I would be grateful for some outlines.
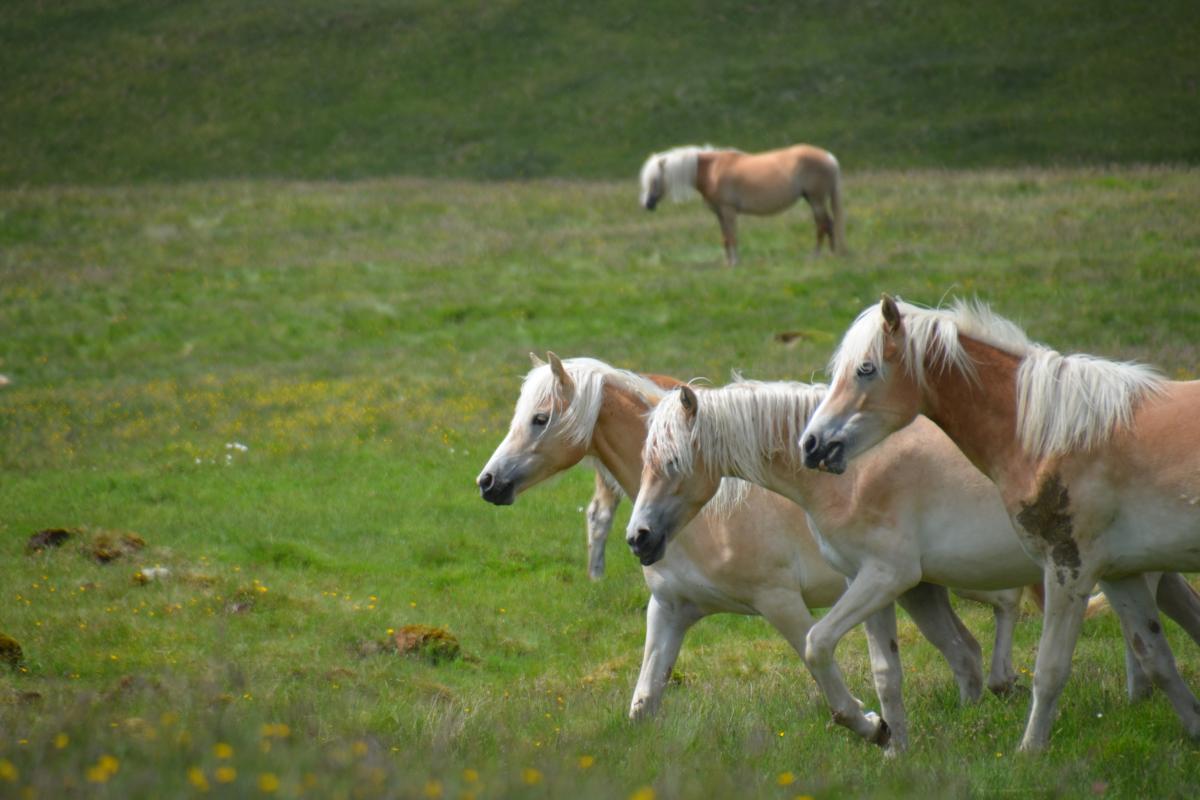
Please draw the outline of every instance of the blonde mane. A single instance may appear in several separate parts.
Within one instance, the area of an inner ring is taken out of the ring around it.
[[[802,463],[798,440],[810,417],[827,392],[827,386],[785,382],[740,381],[718,389],[695,389],[698,405],[694,424],[690,424],[677,391],[667,395],[652,412],[643,457],[644,464],[664,464],[672,462],[682,474],[695,472],[695,458],[702,455],[709,477],[735,473],[745,480],[726,478],[717,494],[706,507],[722,514],[744,499],[751,483],[762,484],[765,479],[764,465],[778,454],[798,465]]]
[[[548,404],[563,406],[560,416],[551,422],[560,426],[563,436],[572,443],[581,444],[591,439],[602,402],[604,385],[609,384],[628,389],[651,404],[658,402],[666,391],[647,378],[634,372],[618,369],[604,362],[590,358],[564,359],[563,364],[574,385],[574,392],[568,403],[562,395],[560,385],[548,364],[537,365],[525,377],[515,409],[512,426],[523,425],[536,413]]]
[[[651,183],[661,160],[664,185],[664,196],[675,201],[681,201],[687,199],[695,193],[698,153],[715,150],[711,145],[703,146],[682,146],[658,153],[651,154],[644,163],[639,174],[643,201],[649,191]]]
[[[981,302],[956,301],[947,309],[929,309],[898,301],[903,321],[904,349],[901,360],[922,389],[927,387],[926,367],[963,372],[971,381],[978,381],[975,365],[959,341],[962,334],[1022,359],[1016,378],[1018,438],[1026,452],[1039,459],[1078,449],[1089,449],[1108,439],[1117,428],[1129,426],[1137,404],[1147,395],[1160,392],[1164,378],[1151,367],[1131,362],[1116,362],[1088,355],[1064,355],[1030,340],[1016,324],[999,316]],[[829,372],[837,379],[848,377],[863,361],[873,361],[882,372],[885,335],[881,310],[874,304],[859,315],[832,358]]]

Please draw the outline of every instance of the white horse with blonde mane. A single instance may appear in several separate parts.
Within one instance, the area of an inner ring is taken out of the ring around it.
[[[814,622],[810,608],[830,606],[844,590],[844,577],[824,561],[810,532],[803,509],[777,495],[738,481],[726,481],[717,499],[724,513],[703,513],[658,551],[642,554],[644,578],[652,594],[647,609],[645,651],[629,715],[638,718],[656,709],[687,630],[701,618],[716,613],[761,614],[803,658],[805,639]],[[646,415],[664,395],[664,387],[644,377],[588,358],[561,361],[551,353],[548,364],[538,364],[526,376],[508,433],[476,479],[483,499],[498,505],[511,504],[520,493],[592,456],[631,497],[637,495],[642,472],[641,456],[646,434]],[[950,663],[964,698],[978,696],[982,680],[980,649],[951,608],[943,589],[921,584],[899,599]],[[835,670],[822,678],[822,689],[854,712],[834,718],[870,741],[887,745],[891,731],[876,714],[864,714]],[[867,625],[876,682],[881,695],[891,698],[897,659],[893,619]],[[1011,617],[1016,615],[1016,597],[1006,592],[983,598]]]
[[[847,631],[882,610],[890,614],[891,602],[920,581],[945,585],[966,596],[1041,581],[1042,569],[1020,547],[995,486],[969,463],[954,444],[933,423],[921,418],[851,467],[849,477],[837,478],[805,470],[797,437],[826,392],[825,386],[795,383],[742,381],[713,390],[680,386],[653,410],[643,455],[642,482],[627,533],[648,549],[671,537],[709,502],[723,478],[741,478],[788,497],[808,511],[810,526],[829,562],[851,579],[847,591],[808,633],[806,656],[819,682],[822,669],[835,669],[834,650]],[[1015,677],[1010,659],[1014,618],[996,614],[996,638],[989,687],[999,695],[1008,691]],[[893,678],[894,694],[883,708],[885,721],[895,730],[906,724],[898,670]],[[834,706],[834,714],[855,712]],[[1096,597],[1095,608],[1103,607],[1103,597]]]
[[[1081,355],[1064,355],[1030,341],[1019,328],[982,305],[959,303],[947,310],[921,308],[885,297],[879,306],[866,308],[847,332],[831,363],[832,388],[802,435],[806,466],[838,473],[847,463],[923,414],[940,426],[978,468],[995,482],[1024,549],[1043,567],[1045,610],[1033,685],[1033,701],[1021,748],[1036,751],[1047,746],[1058,700],[1068,676],[1089,590],[1098,581],[1120,621],[1135,663],[1167,696],[1191,737],[1200,738],[1200,702],[1180,677],[1159,621],[1157,604],[1199,642],[1196,593],[1179,575],[1143,576],[1165,570],[1200,570],[1200,382],[1169,382],[1147,367]]]
[[[820,252],[822,242],[827,239],[832,252],[844,250],[844,217],[842,209],[840,168],[837,160],[829,151],[809,145],[800,144],[763,153],[751,154],[731,149],[685,146],[653,154],[646,159],[640,173],[640,204],[652,212],[663,198],[682,200],[697,192],[717,217],[721,228],[727,262],[731,267],[738,262],[737,237],[737,214],[771,215],[784,211],[802,197],[811,208],[816,228],[816,252]]]

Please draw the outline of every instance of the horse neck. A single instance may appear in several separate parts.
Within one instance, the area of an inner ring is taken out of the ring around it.
[[[642,466],[642,451],[647,431],[645,416],[652,406],[641,397],[628,389],[606,383],[602,390],[602,401],[593,432],[589,450],[590,454],[597,458],[614,477],[629,497],[636,497],[639,489]]]
[[[707,200],[715,196],[716,192],[715,160],[717,153],[712,151],[703,151],[696,154],[697,161],[696,168],[695,189]]]
[[[1017,431],[1016,375],[1022,358],[996,347],[960,334],[960,341],[974,365],[978,381],[956,369],[944,369],[927,355],[925,369],[928,385],[923,394],[922,412],[936,424],[951,438],[974,465],[1004,489],[1030,480],[1036,472],[1036,465],[1020,446]]]
[[[742,475],[739,469],[730,469],[725,471],[727,477],[731,477],[760,482],[762,487],[782,495],[803,506],[811,502],[814,489],[814,478],[821,474],[803,467],[803,458],[793,449],[797,443],[788,441],[784,450],[776,449],[769,453],[765,447],[759,447],[758,476]],[[780,440],[786,437],[788,419],[772,419],[771,424],[777,428]],[[792,420],[796,436],[806,427],[808,417]],[[760,402],[759,398],[752,397],[750,402]]]

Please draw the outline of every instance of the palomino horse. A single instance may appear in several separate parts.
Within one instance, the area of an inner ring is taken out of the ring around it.
[[[834,648],[850,629],[875,615],[890,631],[891,669],[881,701],[883,716],[895,739],[903,737],[907,726],[896,650],[894,600],[923,581],[977,593],[1022,586],[1041,579],[1041,568],[1021,550],[995,488],[930,421],[921,419],[852,468],[850,477],[841,479],[805,470],[796,438],[827,391],[823,385],[742,381],[714,390],[681,386],[653,410],[643,455],[642,481],[626,535],[636,551],[655,552],[708,503],[725,477],[741,478],[783,495],[804,508],[823,555],[850,579],[847,591],[807,634],[806,660],[823,689],[829,676],[837,676]],[[998,693],[1008,692],[1015,679],[1010,656],[1016,614],[1002,614],[997,606],[995,644],[989,688]],[[831,694],[829,700],[835,717],[862,713]],[[1006,593],[1013,608],[1020,598],[1020,587]]]
[[[600,580],[604,575],[606,563],[606,545],[616,512],[624,492],[613,476],[597,461],[593,460],[595,474],[593,495],[586,508],[586,536],[588,556],[588,577],[593,580]],[[668,389],[678,385],[678,381],[667,376],[646,373],[647,378],[661,387]]]
[[[644,659],[629,712],[634,719],[655,710],[687,630],[702,617],[721,612],[762,615],[803,656],[805,638],[814,621],[809,608],[830,606],[844,590],[844,578],[824,561],[809,531],[803,511],[787,500],[758,488],[730,481],[720,495],[737,500],[727,514],[702,514],[661,551],[642,570],[650,591]],[[495,504],[511,504],[519,493],[590,456],[596,458],[630,496],[636,496],[642,470],[641,455],[646,433],[646,415],[663,396],[664,388],[643,377],[588,358],[561,361],[551,354],[549,364],[537,366],[526,376],[508,434],[477,479],[483,498]],[[954,668],[961,692],[978,694],[982,680],[977,647],[936,588],[921,586],[902,599]],[[839,720],[866,738],[885,745],[890,731],[875,714],[863,714],[836,674],[831,691],[853,706],[856,713]],[[885,677],[880,659],[889,659],[891,637],[886,630],[872,639],[873,665]]]
[[[720,222],[727,262],[731,267],[737,263],[737,214],[770,215],[786,210],[803,197],[811,208],[816,228],[816,252],[820,252],[822,240],[828,239],[830,250],[836,252],[844,249],[844,220],[841,203],[840,168],[836,158],[826,150],[803,144],[756,154],[691,146],[680,147],[650,155],[640,172],[641,205],[652,212],[664,197],[683,198],[694,190],[698,192]]]
[[[1068,676],[1088,593],[1097,580],[1120,618],[1131,660],[1166,693],[1190,736],[1200,738],[1200,703],[1181,679],[1159,621],[1155,602],[1200,642],[1197,595],[1179,575],[1145,578],[1142,573],[1200,569],[1200,382],[1168,382],[1146,367],[1078,355],[1065,356],[1028,340],[1023,332],[982,305],[958,304],[945,311],[900,304],[885,295],[880,307],[865,310],[846,334],[832,362],[833,387],[802,435],[806,465],[834,472],[923,413],[944,430],[974,464],[995,482],[1024,549],[1044,567],[1045,619],[1035,667],[1032,707],[1020,749],[1037,751],[1047,745],[1057,702]],[[1131,680],[1130,693],[1144,693],[1149,687]]]

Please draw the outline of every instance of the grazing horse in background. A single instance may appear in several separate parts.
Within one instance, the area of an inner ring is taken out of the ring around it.
[[[721,228],[727,264],[737,265],[737,214],[770,215],[786,210],[803,197],[811,208],[816,228],[816,253],[820,252],[822,241],[827,239],[832,252],[844,251],[844,216],[842,211],[839,163],[832,153],[817,147],[801,144],[753,155],[736,150],[686,146],[651,155],[644,163],[640,173],[641,205],[652,212],[664,197],[683,199],[695,189],[717,217]]]
[[[830,606],[844,590],[845,579],[822,558],[801,508],[777,495],[738,481],[726,481],[714,504],[725,512],[701,514],[660,551],[643,558],[643,575],[650,590],[644,657],[630,709],[630,718],[645,716],[657,707],[686,632],[702,617],[722,612],[763,616],[803,658],[805,638],[814,621],[810,608]],[[476,480],[484,500],[500,505],[511,504],[521,492],[591,456],[632,496],[637,495],[642,469],[641,456],[646,434],[646,415],[665,394],[664,387],[644,377],[589,358],[561,361],[551,353],[548,364],[539,364],[526,376],[508,433]],[[978,691],[982,679],[977,646],[937,587],[921,586],[900,599],[910,613],[924,621],[922,629],[950,662],[962,692]],[[837,673],[821,684],[853,707],[856,713],[837,720],[871,741],[885,745],[891,733],[876,714],[863,714]],[[891,636],[867,625],[877,684],[885,680]]]
[[[708,504],[723,479],[741,478],[787,497],[805,510],[823,555],[850,579],[847,591],[808,633],[806,657],[819,683],[837,670],[834,649],[850,629],[873,618],[889,630],[889,651],[871,656],[891,660],[887,696],[881,698],[883,718],[893,731],[893,741],[907,739],[907,721],[901,691],[901,669],[896,646],[894,602],[922,582],[935,583],[996,606],[996,630],[989,689],[1006,694],[1016,680],[1010,657],[1021,587],[1041,579],[1041,568],[1021,549],[996,489],[934,424],[922,418],[851,468],[852,475],[842,479],[805,470],[797,436],[827,391],[825,386],[796,383],[741,381],[714,390],[684,386],[671,393],[652,411],[643,457],[642,481],[626,535],[635,547],[655,551]],[[828,697],[835,717],[861,713]],[[977,687],[964,701],[978,700]]]
[[[1165,692],[1189,735],[1200,739],[1200,702],[1180,677],[1158,617],[1160,607],[1198,641],[1197,595],[1182,577],[1161,570],[1200,570],[1200,381],[1170,382],[1147,367],[1082,355],[1064,355],[1030,341],[1018,327],[981,304],[956,303],[951,309],[928,309],[897,302],[885,295],[879,307],[868,307],[847,332],[832,361],[833,385],[801,437],[806,466],[839,473],[847,463],[923,413],[942,428],[976,466],[995,482],[1024,549],[1043,567],[1044,623],[1035,666],[1032,706],[1020,749],[1037,751],[1047,746],[1059,696],[1067,680],[1090,588],[1098,582],[1120,619],[1133,666]],[[1150,686],[1131,678],[1130,694],[1145,694]]]

